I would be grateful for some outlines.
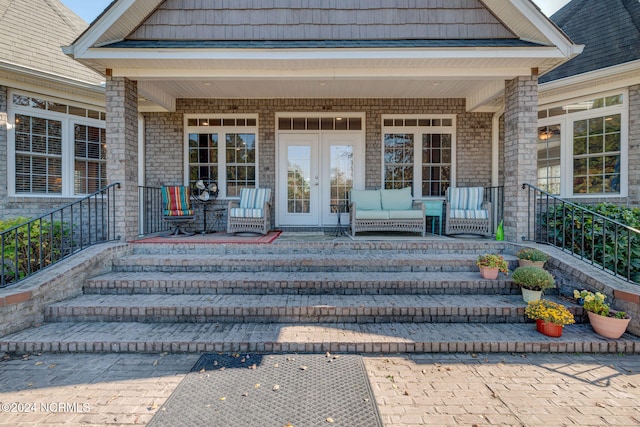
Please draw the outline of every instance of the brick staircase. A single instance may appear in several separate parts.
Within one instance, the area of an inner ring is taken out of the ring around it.
[[[261,352],[356,352],[360,353],[415,352],[604,352],[627,353],[640,351],[640,340],[628,334],[619,340],[605,340],[593,332],[581,307],[562,300],[576,316],[578,324],[567,326],[561,338],[550,338],[536,332],[533,323],[526,318],[520,291],[507,276],[491,281],[480,277],[474,262],[479,253],[505,251],[502,242],[433,240],[416,242],[286,242],[267,245],[134,244],[133,254],[114,260],[112,272],[86,281],[82,296],[46,306],[44,325],[0,338],[0,351],[23,352],[208,352],[216,351]],[[513,270],[517,264],[514,256],[506,256]],[[548,299],[559,300],[558,295],[547,295]]]

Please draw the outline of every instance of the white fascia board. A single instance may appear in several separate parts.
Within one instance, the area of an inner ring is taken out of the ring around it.
[[[71,87],[85,91],[104,95],[105,90],[104,86],[76,80],[53,74],[44,72],[34,69],[18,65],[0,61],[0,72],[3,71],[17,75],[21,75],[29,78],[47,82],[53,84],[62,86]]]
[[[466,98],[466,110],[470,112],[478,111],[481,106],[489,100],[495,97],[503,91],[505,87],[505,83],[504,80],[495,80],[497,81],[488,82],[482,86],[482,88],[476,92]]]
[[[259,68],[235,69],[190,68],[186,69],[167,68],[163,69],[153,68],[113,68],[113,77],[126,77],[131,79],[160,80],[173,79],[177,80],[194,79],[259,79],[266,80],[289,79],[350,79],[375,78],[383,80],[387,79],[391,80],[435,78],[442,80],[462,79],[493,80],[497,78],[506,79],[521,75],[530,75],[531,67],[491,68],[416,68],[339,68],[305,69],[296,70],[288,69],[279,70]]]
[[[514,48],[509,47],[499,48],[461,48],[447,49],[443,48],[403,49],[351,49],[347,48],[337,49],[197,49],[193,48],[177,49],[110,48],[105,47],[89,49],[80,59],[106,60],[123,59],[131,59],[140,60],[144,59],[205,60],[297,60],[366,59],[459,59],[526,58],[543,58],[547,59],[564,58],[564,54],[555,47],[540,46],[542,47]]]
[[[68,55],[76,59],[82,59],[87,50],[96,45],[104,35],[109,30],[118,22],[122,25],[123,22],[130,25],[126,26],[123,25],[117,37],[109,41],[110,43],[124,39],[128,34],[136,28],[138,21],[134,19],[121,19],[126,12],[138,2],[138,6],[145,5],[151,11],[155,9],[163,0],[119,0],[112,6],[77,39],[72,45],[63,47],[63,52]],[[144,19],[147,16],[141,16],[140,19]]]
[[[538,30],[542,38],[547,40],[561,51],[566,59],[570,59],[582,52],[585,46],[574,44],[562,30],[561,30],[533,4],[532,0],[483,0],[483,2],[497,17],[501,17],[501,11],[505,10],[509,5],[516,9],[520,14],[523,20],[530,23],[532,27]],[[531,40],[521,35],[519,35],[523,40],[527,40],[540,43],[540,40]],[[513,25],[505,24],[518,35]]]

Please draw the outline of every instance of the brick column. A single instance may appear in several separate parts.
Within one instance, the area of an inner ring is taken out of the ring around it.
[[[5,178],[0,186],[0,205],[2,208],[0,211],[5,211],[3,204],[7,197],[8,191],[7,184],[8,186],[8,169],[7,171],[8,163],[7,161],[8,157],[8,140],[7,129],[8,113],[7,115],[8,107],[8,98],[7,100],[8,92],[7,87],[0,85],[0,176]],[[2,219],[3,215],[0,215],[0,219]]]
[[[521,76],[505,83],[504,146],[504,222],[505,240],[513,242],[521,242],[523,236],[527,236],[529,224],[527,192],[521,189],[523,182],[535,185],[537,176],[537,131],[538,91],[537,76]]]
[[[138,220],[138,127],[137,82],[125,78],[113,77],[107,77],[106,87],[107,179],[110,184],[117,182],[121,184],[121,188],[117,190],[114,205],[116,213],[115,231],[117,236],[124,240],[129,240],[139,235]]]
[[[629,116],[628,149],[628,198],[630,206],[640,207],[640,85],[634,85],[629,88]]]

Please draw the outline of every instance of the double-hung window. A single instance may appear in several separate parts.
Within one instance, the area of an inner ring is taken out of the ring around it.
[[[10,92],[9,119],[13,126],[9,126],[9,166],[9,193],[20,196],[34,195],[39,196],[73,196],[91,194],[106,186],[106,146],[105,113],[92,107],[25,93]]]
[[[627,165],[625,160],[627,151],[628,118],[627,95],[625,91],[577,100],[539,110],[538,147],[538,186],[545,191],[565,197],[584,196],[625,196],[627,192]]]
[[[409,117],[395,116],[382,116],[383,154],[383,186],[387,189],[412,188],[414,198],[443,197],[447,189],[451,184],[453,172],[455,153],[455,115]]]
[[[251,115],[214,115],[210,116],[196,115],[186,115],[186,144],[188,163],[188,177],[189,185],[193,186],[197,180],[202,180],[208,183],[216,182],[220,191],[219,197],[239,197],[241,189],[257,187],[257,160],[258,140],[257,116]]]

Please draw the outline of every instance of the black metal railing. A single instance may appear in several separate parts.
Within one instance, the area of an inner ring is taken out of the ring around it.
[[[170,231],[171,225],[164,221],[162,213],[163,212],[161,187],[157,187],[139,186],[139,207],[140,211],[139,226],[139,235],[146,235],[159,232]]]
[[[0,288],[23,280],[34,273],[50,266],[92,245],[117,240],[115,229],[116,214],[115,209],[115,190],[120,188],[120,183],[115,183],[97,192],[57,209],[0,232],[0,253],[2,257],[0,264]]]
[[[528,184],[523,184],[522,188],[528,191],[529,221],[530,226],[525,240],[552,245],[594,265],[613,275],[631,282],[640,283],[640,231],[592,210],[587,207],[567,201]]]

